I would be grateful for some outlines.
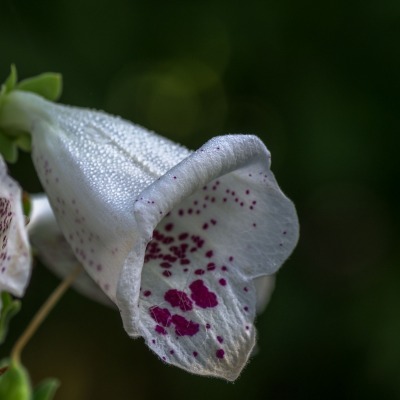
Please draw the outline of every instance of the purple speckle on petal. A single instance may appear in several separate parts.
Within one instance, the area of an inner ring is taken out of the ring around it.
[[[154,306],[149,309],[151,317],[159,324],[165,327],[166,327],[170,326],[171,322],[171,316],[170,311],[166,308],[161,308],[157,306]]]
[[[196,323],[192,321],[188,320],[180,315],[174,314],[172,317],[172,322],[175,326],[175,332],[177,336],[192,336],[196,334],[199,330],[199,324]]]
[[[220,359],[224,358],[225,353],[223,349],[218,349],[216,352],[216,357]]]
[[[167,332],[164,327],[160,326],[161,325],[156,325],[155,330],[156,332],[160,334],[165,335],[167,334]]]
[[[165,300],[171,304],[171,306],[175,307],[179,307],[182,311],[187,311],[192,310],[193,306],[193,304],[189,297],[184,292],[174,289],[170,289],[165,293],[164,298]]]
[[[194,301],[196,305],[202,308],[211,308],[217,306],[218,302],[216,294],[210,291],[204,284],[203,280],[197,280],[188,285],[192,293],[191,296],[192,300]]]

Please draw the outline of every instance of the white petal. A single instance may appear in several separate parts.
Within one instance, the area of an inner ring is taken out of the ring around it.
[[[254,282],[256,290],[256,310],[257,314],[261,314],[264,310],[268,304],[275,287],[275,275],[270,275],[268,276],[262,276],[254,279]]]
[[[256,305],[256,295],[253,279],[262,275],[274,273],[291,252],[296,244],[298,232],[297,218],[292,203],[282,194],[269,168],[269,155],[258,137],[239,135],[215,138],[163,176],[140,195],[135,208],[136,219],[143,234],[143,245],[136,245],[136,255],[129,259],[121,275],[118,298],[126,330],[133,333],[137,329],[146,338],[148,345],[166,361],[199,374],[220,376],[232,381],[237,377],[251,353],[255,336],[253,324]],[[142,287],[139,303],[139,314],[135,313],[136,294],[129,289],[138,278],[137,271],[141,266],[143,247],[152,234],[154,239],[148,246],[141,275]],[[188,327],[186,336],[179,333],[178,326]],[[169,214],[160,221],[160,215]],[[151,233],[156,225],[156,233]]]
[[[40,194],[31,196],[32,209],[28,226],[28,230],[30,241],[38,256],[45,266],[52,270],[61,279],[70,274],[79,263],[72,251],[68,243],[61,232],[47,198],[44,194]],[[104,293],[86,272],[80,274],[73,284],[73,286],[77,291],[90,298],[101,303],[108,305],[112,304]]]
[[[26,112],[32,134],[34,163],[62,230],[76,256],[88,272],[119,307],[126,331],[133,337],[142,335],[150,347],[165,361],[201,375],[212,375],[234,380],[245,364],[254,344],[255,333],[253,324],[256,308],[256,291],[252,280],[276,271],[293,250],[298,238],[298,222],[294,206],[280,190],[270,169],[269,153],[259,138],[248,135],[230,135],[215,138],[193,153],[142,128],[103,113],[49,104],[33,95],[14,92],[8,97],[17,109],[16,115]],[[162,259],[153,256],[152,243],[158,244]],[[171,240],[187,247],[176,254]],[[170,236],[166,242],[158,234]]]
[[[30,251],[25,224],[25,218],[23,214],[21,202],[21,190],[18,184],[8,176],[6,166],[2,158],[0,156],[0,292],[5,291],[19,297],[23,295],[31,274],[31,258]]]

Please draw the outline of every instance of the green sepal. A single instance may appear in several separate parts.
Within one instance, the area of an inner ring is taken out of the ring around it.
[[[8,163],[15,163],[18,158],[18,149],[21,149],[22,151],[29,152],[31,151],[31,136],[27,133],[23,131],[11,131],[7,134],[0,130],[0,153],[3,157]]]
[[[31,215],[32,207],[32,203],[31,198],[27,192],[23,191],[22,196],[22,206],[24,215],[29,217]]]
[[[19,136],[17,136],[14,142],[17,147],[22,150],[26,152],[30,152],[31,150],[31,143],[32,145],[31,137],[29,133],[21,132]]]
[[[17,82],[17,71],[15,66],[14,63],[11,67],[10,75],[8,76],[6,80],[1,87],[0,96],[7,93],[11,92],[14,89]]]
[[[53,378],[48,378],[38,384],[34,390],[33,396],[32,400],[52,400],[54,397],[55,393],[59,387],[60,383],[57,379]]]
[[[48,72],[50,73],[44,73],[34,77],[25,79],[18,83],[15,88],[17,90],[26,91],[35,93],[43,97],[48,100],[53,101],[58,100],[61,95],[62,91],[62,78],[61,74]]]
[[[0,301],[2,305],[0,315],[0,344],[3,343],[7,334],[8,328],[9,323],[12,317],[18,313],[21,307],[21,302],[12,298],[10,294],[6,292],[0,293],[1,299]]]
[[[0,367],[8,367],[0,376],[0,399],[9,400],[32,400],[31,393],[31,386],[29,376],[26,370],[23,366],[18,363],[12,362],[10,364],[9,360],[3,359],[0,363]]]
[[[0,132],[0,153],[3,157],[8,163],[14,163],[17,161],[18,155],[18,151],[16,143],[14,138],[7,135],[1,131]]]

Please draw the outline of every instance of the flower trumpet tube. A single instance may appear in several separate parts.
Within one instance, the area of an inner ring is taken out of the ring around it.
[[[235,380],[246,363],[255,343],[254,323],[257,300],[255,279],[275,273],[295,247],[298,237],[298,221],[294,205],[281,191],[270,169],[270,154],[259,138],[251,135],[230,135],[215,137],[194,152],[122,119],[100,112],[54,104],[32,93],[15,90],[4,98],[0,112],[0,126],[4,129],[30,132],[32,143],[32,159],[62,232],[76,257],[91,277],[120,311],[125,329],[131,337],[143,337],[150,348],[164,361],[197,374],[221,377],[230,380]]]

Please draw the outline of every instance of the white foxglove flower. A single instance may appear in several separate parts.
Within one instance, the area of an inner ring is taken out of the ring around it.
[[[270,154],[258,137],[248,135],[229,135],[212,139],[197,151],[192,152],[155,134],[121,119],[99,112],[53,104],[33,94],[14,91],[4,100],[0,116],[0,125],[5,128],[29,131],[32,136],[32,157],[61,229],[79,262],[120,310],[125,329],[131,337],[142,336],[150,348],[165,361],[194,373],[234,380],[245,365],[255,343],[256,292],[254,279],[275,273],[292,251],[298,239],[298,220],[293,204],[281,192],[270,169]]]
[[[31,269],[31,257],[30,250],[25,223],[25,218],[22,209],[21,189],[17,182],[8,176],[7,169],[2,157],[0,155],[0,292],[8,292],[16,296],[21,297],[24,293],[30,277]]]

